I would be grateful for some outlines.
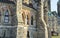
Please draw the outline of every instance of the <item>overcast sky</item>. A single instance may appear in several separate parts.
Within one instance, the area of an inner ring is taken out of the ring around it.
[[[59,0],[51,0],[51,11],[57,11],[57,1]]]

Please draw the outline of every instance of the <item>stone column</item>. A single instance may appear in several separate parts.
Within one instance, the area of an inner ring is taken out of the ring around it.
[[[45,38],[45,30],[44,25],[42,21],[42,15],[41,17],[42,13],[42,10],[43,12],[42,7],[42,2],[43,4],[42,0],[39,0],[39,4],[38,13],[36,13],[36,19],[37,31],[37,38]]]
[[[43,13],[44,9],[43,11],[43,6],[44,2],[43,4],[44,0],[39,0],[39,4],[38,13],[36,14],[36,18],[37,30],[37,38],[48,38],[47,25],[45,21],[44,22],[44,18],[43,15],[44,17]]]
[[[17,10],[16,11],[18,23],[17,28],[17,34],[16,38],[27,38],[27,35],[26,37],[27,33],[27,27],[25,27],[24,23],[23,25],[22,14],[22,0],[17,0]]]
[[[48,15],[49,7],[48,9],[49,5],[48,4],[49,0],[45,0],[44,3],[44,19],[46,23],[47,29],[48,27],[47,32],[48,32],[47,35],[48,33],[48,38],[51,38],[51,32],[50,34],[51,31],[49,27],[48,26]]]
[[[48,10],[49,12],[48,4],[48,0],[45,0],[44,3],[44,19],[47,25],[48,21]]]
[[[44,3],[44,20],[46,24],[46,32],[45,33],[47,38],[48,36],[48,30],[50,29],[47,29],[48,23],[48,10],[49,12],[48,7],[48,0],[45,0]]]

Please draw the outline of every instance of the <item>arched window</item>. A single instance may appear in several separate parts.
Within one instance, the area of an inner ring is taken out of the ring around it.
[[[31,25],[33,25],[33,16],[31,16]]]
[[[4,15],[4,22],[7,23],[9,22],[9,14],[8,10],[7,10]]]
[[[29,26],[29,18],[27,14],[27,23]]]
[[[25,25],[25,14],[23,12],[22,17],[24,23]]]

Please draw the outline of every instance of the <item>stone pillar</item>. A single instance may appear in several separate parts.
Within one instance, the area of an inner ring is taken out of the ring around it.
[[[43,11],[42,7],[43,9],[43,5],[41,4],[43,4],[43,0],[39,0],[39,4],[38,13],[36,13],[36,19],[37,31],[37,38],[45,38],[45,27],[42,20]]]
[[[48,21],[48,10],[49,12],[48,4],[48,0],[45,0],[44,3],[44,19],[47,25]]]
[[[48,0],[45,0],[44,3],[44,20],[46,24],[46,34],[47,36],[45,37],[48,37],[48,28],[47,30],[48,22],[48,10],[49,12],[48,7]]]
[[[25,27],[24,23],[23,25],[22,14],[22,0],[17,0],[17,10],[16,11],[18,23],[17,28],[17,34],[16,38],[27,38],[27,35],[26,37],[27,33],[27,27]]]
[[[39,4],[38,13],[36,14],[36,18],[37,30],[37,38],[48,38],[48,36],[47,25],[45,21],[44,20],[44,16],[43,18],[44,15],[43,10],[44,12],[43,7],[44,2],[43,4],[44,0],[39,0]]]
[[[51,31],[49,27],[48,26],[48,14],[49,8],[48,7],[49,5],[48,4],[49,0],[45,0],[44,3],[44,19],[46,23],[47,29],[48,27],[47,32],[48,32],[47,35],[48,33],[48,38],[51,38],[51,32],[50,34]]]

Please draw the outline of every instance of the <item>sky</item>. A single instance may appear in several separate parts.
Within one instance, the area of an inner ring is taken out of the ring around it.
[[[57,11],[57,4],[58,0],[51,0],[51,11]]]

